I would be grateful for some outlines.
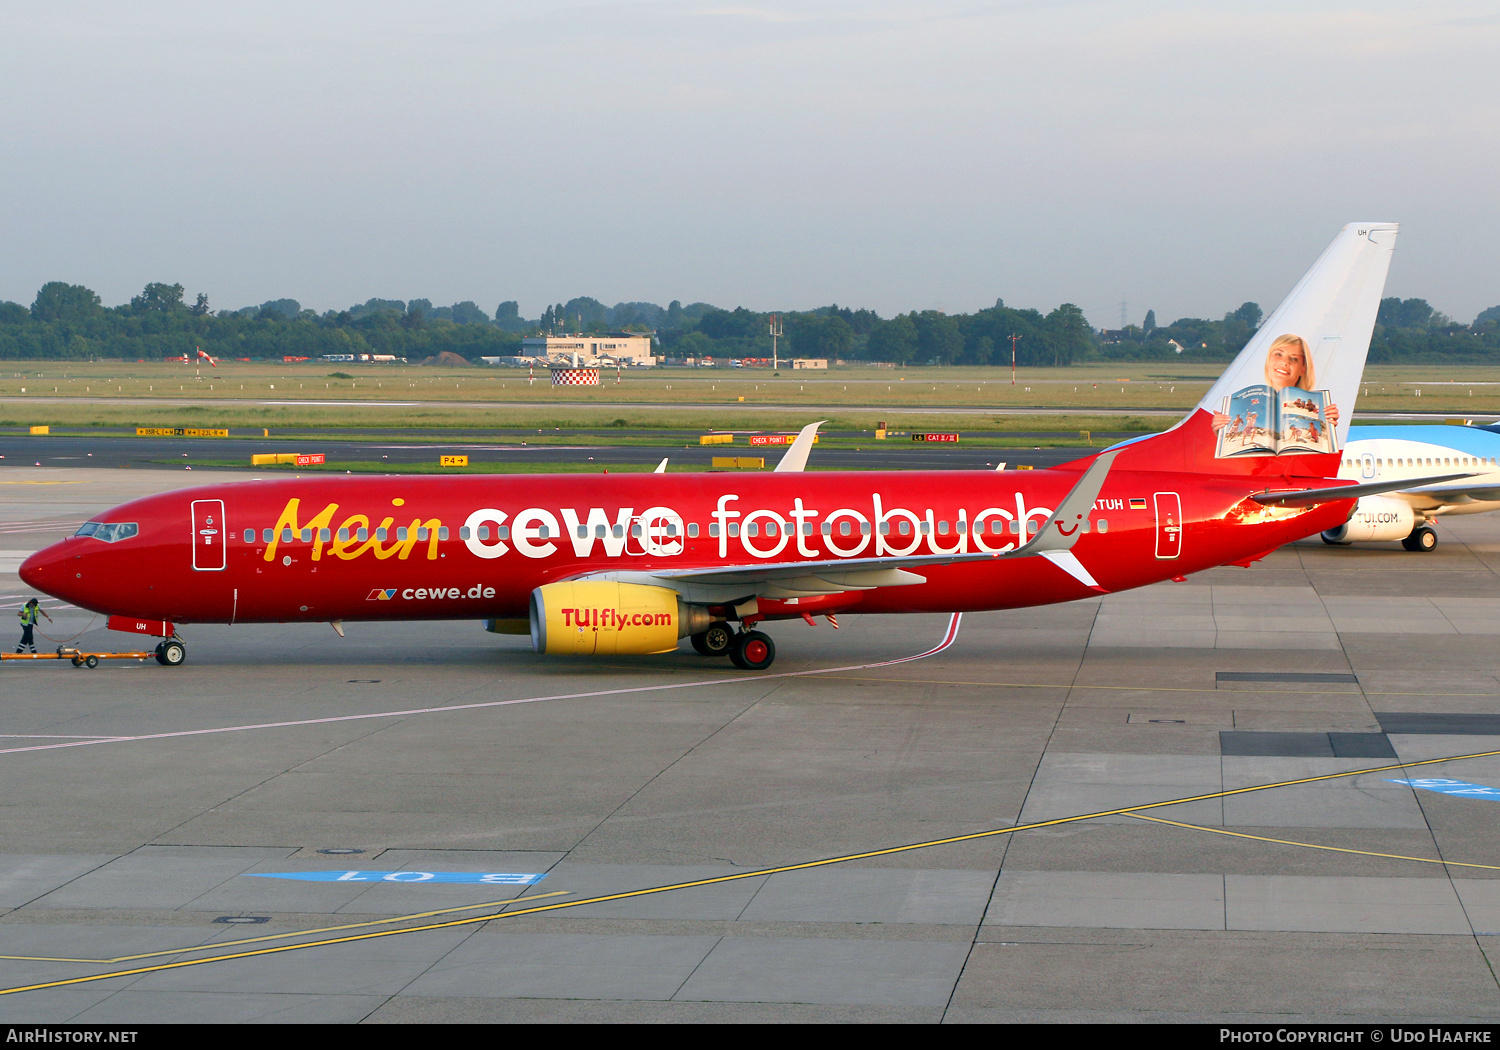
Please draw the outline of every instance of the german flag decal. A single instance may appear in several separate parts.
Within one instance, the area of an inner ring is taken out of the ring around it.
[[[1132,510],[1143,510],[1147,509],[1147,500],[1143,498],[1131,498],[1129,501],[1129,508]]]

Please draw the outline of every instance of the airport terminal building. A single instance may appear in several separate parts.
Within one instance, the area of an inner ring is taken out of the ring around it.
[[[525,338],[522,342],[522,356],[571,361],[575,354],[580,360],[590,363],[606,360],[633,366],[652,366],[656,363],[653,353],[653,333],[617,333],[543,336]]]

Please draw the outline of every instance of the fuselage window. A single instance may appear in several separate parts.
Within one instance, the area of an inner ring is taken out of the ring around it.
[[[728,524],[729,536],[732,537],[738,537],[740,534],[740,526],[738,522],[731,522]]]
[[[602,524],[596,525],[595,537],[601,539],[605,538],[607,531],[607,527]],[[580,538],[585,538],[587,534],[587,525],[580,525],[579,530],[579,534]]]
[[[460,539],[466,541],[471,538],[471,529],[467,526],[462,526],[460,529]]]
[[[698,538],[699,534],[699,525],[696,523],[687,523],[687,534],[689,538]]]
[[[489,525],[482,525],[477,527],[477,538],[482,541],[489,539]]]
[[[642,528],[639,522],[632,522],[630,529],[630,533],[632,537],[639,538],[642,536]],[[545,526],[543,526],[542,536],[545,538]]]
[[[860,533],[867,536],[871,534],[871,524],[865,520],[860,523]]]
[[[383,542],[388,538],[388,530],[384,527],[378,527],[376,531],[376,539]]]
[[[438,538],[440,541],[449,539],[449,531],[447,526],[440,526],[438,530]]]
[[[350,533],[348,527],[341,527],[338,531],[338,539],[342,542],[347,542],[350,537]]]
[[[244,541],[247,543],[253,543],[255,540],[255,529],[246,529],[244,532]]]
[[[496,529],[496,533],[497,539],[505,540],[510,538],[509,527],[504,525],[499,525]]]
[[[713,538],[718,538],[720,535],[720,528],[719,523],[715,522],[710,524],[709,529],[709,535]]]
[[[304,528],[300,530],[301,534],[301,541],[305,543],[312,541],[312,528]]]
[[[745,525],[745,535],[748,537],[757,537],[759,534],[759,523],[755,522],[750,522]]]
[[[289,526],[282,529],[282,542],[289,543],[293,542],[294,536],[292,529]]]
[[[272,542],[274,538],[274,530],[270,528],[264,528],[262,531],[262,542],[268,544]]]
[[[420,541],[426,541],[429,537],[429,529],[426,527],[418,527],[417,532],[417,539]]]
[[[408,527],[397,527],[397,541],[405,541],[408,537]]]
[[[332,537],[332,530],[326,526],[319,529],[319,540],[324,543],[326,543],[330,541]]]
[[[356,537],[358,541],[364,541],[368,539],[368,529],[364,527],[357,528]]]
[[[898,530],[901,536],[905,536],[910,534],[911,530],[910,523],[904,519],[898,523]]]
[[[1100,519],[1097,524],[1097,531],[1102,534],[1108,532],[1108,522],[1104,519]]]
[[[1014,535],[1019,534],[1021,530],[1021,523],[1015,519],[1008,522],[1010,533]]]

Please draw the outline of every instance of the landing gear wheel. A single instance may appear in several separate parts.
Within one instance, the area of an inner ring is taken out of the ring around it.
[[[1435,549],[1438,543],[1438,539],[1435,530],[1428,526],[1424,525],[1415,529],[1406,539],[1402,540],[1402,545],[1406,550],[1416,552],[1429,552]]]
[[[719,621],[713,623],[704,631],[689,637],[693,647],[700,655],[715,657],[729,655],[735,635],[727,622]]]
[[[97,668],[99,661],[97,656],[91,654],[84,658],[83,663],[90,669]]]
[[[175,640],[168,640],[157,646],[156,659],[161,665],[174,667],[181,665],[185,660],[186,653],[184,644]]]
[[[773,640],[767,635],[758,631],[740,632],[734,636],[730,654],[731,661],[739,668],[754,671],[765,670],[773,663],[775,656],[775,648]]]

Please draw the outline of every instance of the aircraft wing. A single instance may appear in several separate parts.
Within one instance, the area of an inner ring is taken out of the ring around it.
[[[675,587],[691,600],[718,602],[730,600],[732,596],[778,598],[805,597],[928,582],[917,570],[925,567],[1041,556],[1087,586],[1103,591],[1071,551],[1118,452],[1104,452],[1088,467],[1058,507],[1028,542],[1010,551],[854,558],[677,569],[665,568],[644,572],[592,574],[583,578],[631,580]]]
[[[804,472],[819,427],[827,420],[812,423],[803,427],[794,441],[772,472]]]

